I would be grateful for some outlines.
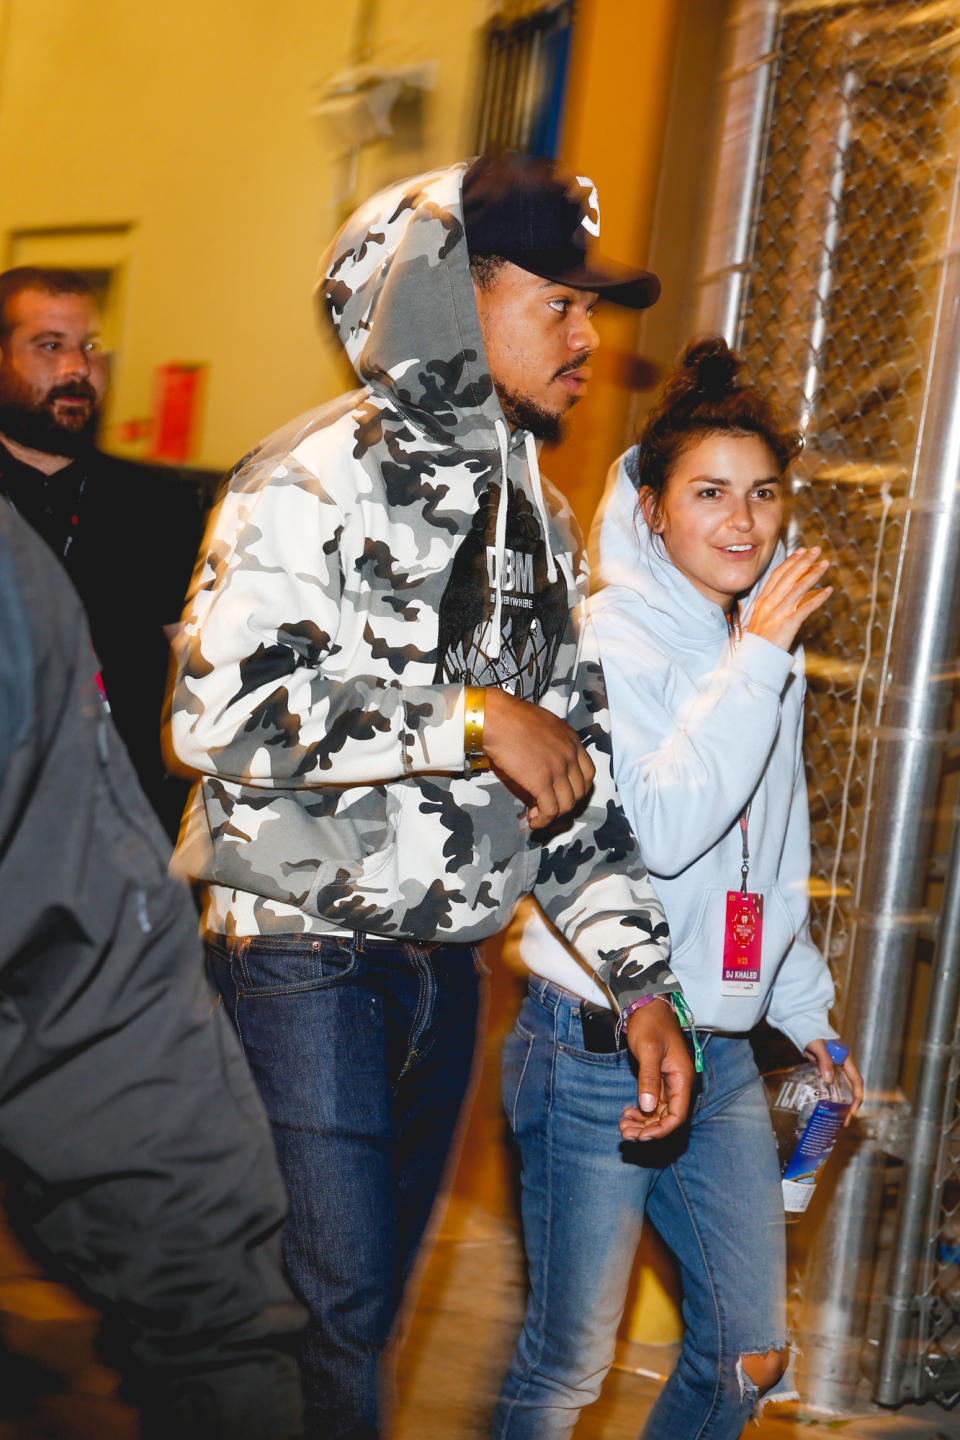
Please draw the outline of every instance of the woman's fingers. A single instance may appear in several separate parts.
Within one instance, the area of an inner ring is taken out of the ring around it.
[[[821,547],[816,546],[809,549],[802,548],[794,552],[783,561],[771,573],[763,587],[761,595],[776,599],[793,587],[801,573],[817,565],[820,561]]]
[[[758,602],[761,598],[772,604],[789,603],[814,586],[829,566],[829,561],[821,558],[820,546],[808,551],[798,551],[779,566],[761,592]]]
[[[815,546],[808,550],[802,549],[795,552],[777,567],[757,597],[747,630],[785,649],[791,647],[803,622],[829,598],[833,587],[817,588],[830,563],[822,557],[821,547]]]
[[[806,618],[822,605],[823,605],[833,592],[833,586],[827,586],[820,589],[813,590],[798,603],[803,611],[803,618]]]

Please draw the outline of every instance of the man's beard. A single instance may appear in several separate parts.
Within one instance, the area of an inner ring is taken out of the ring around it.
[[[538,405],[528,397],[497,386],[497,392],[505,417],[510,425],[530,431],[536,438],[553,443],[560,442],[564,433],[564,415],[551,412]],[[556,373],[555,379],[564,374],[573,373],[587,363],[588,355],[583,356],[561,367]],[[576,403],[575,396],[570,403]]]
[[[562,438],[563,430],[562,417],[545,410],[527,397],[514,392],[498,389],[498,397],[506,419],[511,426],[530,431],[536,438],[550,442],[557,442]]]
[[[47,454],[73,458],[90,448],[95,441],[100,415],[97,395],[92,385],[83,379],[52,387],[42,399],[17,377],[0,372],[0,432],[24,447]],[[59,396],[70,396],[86,399],[91,403],[88,411],[69,411],[62,419],[56,414],[54,403]]]

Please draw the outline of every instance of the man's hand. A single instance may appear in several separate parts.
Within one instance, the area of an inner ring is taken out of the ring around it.
[[[790,649],[803,622],[824,603],[832,592],[832,587],[815,588],[828,567],[828,561],[821,559],[821,547],[815,546],[810,549],[800,549],[785,560],[771,573],[757,598],[746,630],[786,650]]]
[[[864,1096],[864,1087],[862,1077],[851,1055],[848,1054],[841,1067],[850,1085],[853,1096],[853,1103],[844,1122],[844,1126],[848,1125],[861,1106]],[[826,1085],[833,1083],[836,1066],[830,1057],[824,1040],[817,1039],[810,1042],[805,1049],[805,1053],[818,1067],[822,1079]]]
[[[689,1111],[695,1070],[683,1034],[668,1000],[658,999],[636,1010],[629,1016],[626,1026],[627,1043],[639,1066],[637,1108],[627,1106],[618,1125],[623,1140],[646,1141],[663,1138],[684,1123]]]
[[[584,797],[593,781],[595,768],[572,727],[547,711],[495,687],[485,689],[483,741],[484,751],[498,775],[531,798],[526,815],[532,829],[543,828],[571,810]]]

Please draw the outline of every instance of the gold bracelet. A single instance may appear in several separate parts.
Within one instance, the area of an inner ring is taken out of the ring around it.
[[[464,754],[472,774],[489,769],[489,761],[483,752],[483,732],[484,726],[485,692],[484,687],[466,686],[464,693],[465,697],[464,716]]]

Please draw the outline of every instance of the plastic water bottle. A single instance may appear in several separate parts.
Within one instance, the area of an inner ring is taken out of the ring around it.
[[[771,1115],[780,1157],[785,1218],[794,1221],[808,1206],[815,1186],[853,1102],[853,1096],[847,1077],[840,1068],[848,1054],[848,1049],[839,1040],[826,1040],[827,1051],[836,1068],[832,1084],[826,1086],[815,1063],[807,1062],[767,1078],[777,1086],[771,1101]]]

